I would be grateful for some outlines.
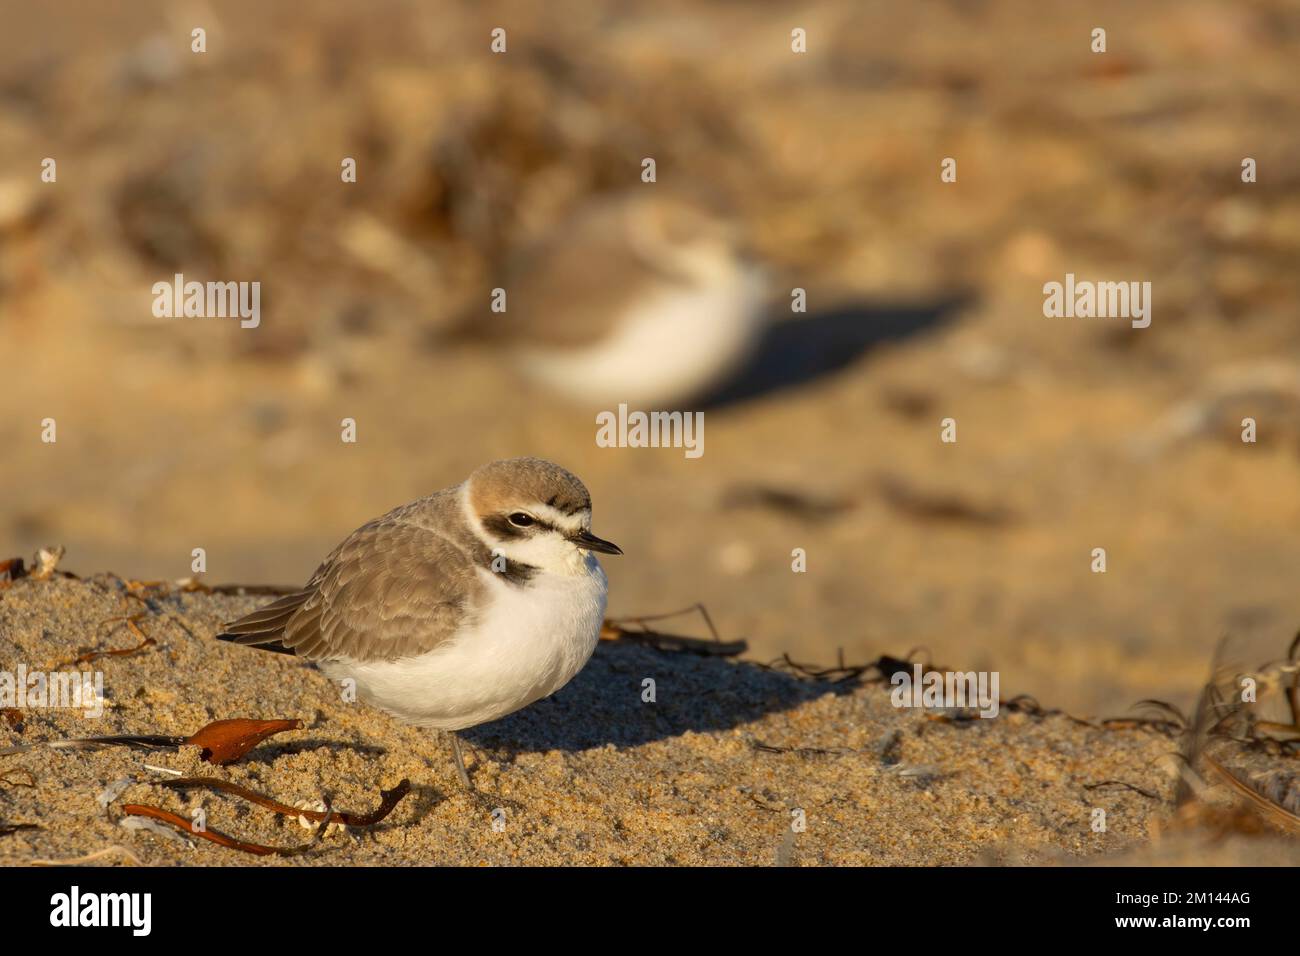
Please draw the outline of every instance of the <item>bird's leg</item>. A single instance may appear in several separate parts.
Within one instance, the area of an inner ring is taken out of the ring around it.
[[[454,730],[448,732],[452,742],[454,758],[460,779],[467,791],[474,792],[475,789],[466,769],[464,764],[460,739],[458,735]]]
[[[518,802],[502,797],[499,792],[491,796],[480,790],[473,784],[463,762],[462,742],[455,731],[446,731],[452,740],[453,752],[459,776],[469,798],[483,811],[495,817],[495,813],[505,807],[512,807],[517,808],[521,806]]]

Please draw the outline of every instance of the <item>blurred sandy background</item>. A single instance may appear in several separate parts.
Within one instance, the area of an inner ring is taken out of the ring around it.
[[[301,583],[335,542],[371,516],[460,479],[485,459],[537,453],[568,466],[592,487],[598,532],[627,551],[609,562],[612,614],[653,613],[705,601],[725,637],[748,636],[755,656],[860,660],[924,645],[940,663],[1001,670],[1003,695],[1025,692],[1079,712],[1117,712],[1143,696],[1189,701],[1225,633],[1279,654],[1300,623],[1300,91],[1300,16],[1294,3],[1101,2],[1079,9],[1022,2],[820,3],[585,3],[451,5],[379,0],[350,8],[342,4],[0,3],[0,42],[0,558],[61,542],[69,569],[171,579],[189,575],[191,548],[207,549],[209,582]],[[688,184],[725,200],[774,274],[778,309],[792,286],[809,290],[806,344],[817,372],[749,389],[706,410],[705,452],[597,448],[592,415],[528,388],[491,351],[431,346],[431,333],[478,300],[519,234],[542,234],[580,201],[637,187],[641,157],[657,157],[660,184]],[[231,320],[153,319],[151,285],[172,277],[262,282],[262,327],[245,331]],[[1065,276],[1153,282],[1153,325],[1042,317],[1042,287]],[[1259,443],[1238,441],[1242,416],[1259,419]],[[489,54],[489,30],[507,28],[509,53]],[[940,419],[958,419],[957,445],[938,442]],[[358,159],[359,183],[339,182],[341,157]],[[1092,27],[1107,28],[1109,53],[1089,52]],[[944,156],[959,159],[958,183],[938,181]],[[1108,549],[1108,574],[1089,572],[1092,548]],[[808,30],[808,55],[789,52],[794,26]],[[39,182],[43,157],[58,159],[58,184]],[[358,420],[358,444],[339,441],[341,418]],[[207,29],[208,53],[188,51],[193,26]],[[1259,183],[1240,183],[1244,156],[1258,160]],[[808,573],[790,572],[794,547],[808,549]],[[44,417],[57,419],[57,444],[39,441]]]

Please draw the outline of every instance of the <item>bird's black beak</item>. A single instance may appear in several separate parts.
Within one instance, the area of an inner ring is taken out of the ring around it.
[[[591,551],[614,555],[623,555],[622,550],[616,545],[593,535],[586,529],[568,538],[578,547]]]

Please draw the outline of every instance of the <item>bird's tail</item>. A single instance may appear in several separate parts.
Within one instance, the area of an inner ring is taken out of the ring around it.
[[[309,597],[311,592],[305,590],[290,594],[225,625],[225,630],[216,635],[217,639],[274,652],[292,655],[297,652],[282,641],[287,623]]]

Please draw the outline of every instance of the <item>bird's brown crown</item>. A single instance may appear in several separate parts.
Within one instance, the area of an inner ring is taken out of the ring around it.
[[[547,460],[531,457],[524,457],[491,462],[475,470],[469,477],[469,503],[479,515],[494,514],[522,504],[541,502],[569,516],[591,507],[590,495],[581,481],[567,470]]]

